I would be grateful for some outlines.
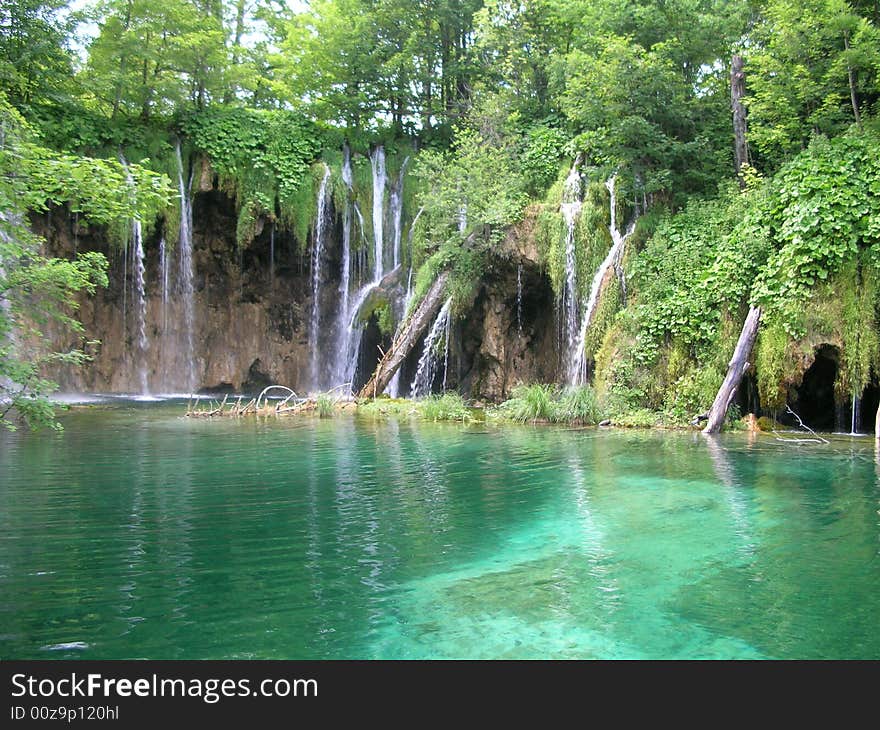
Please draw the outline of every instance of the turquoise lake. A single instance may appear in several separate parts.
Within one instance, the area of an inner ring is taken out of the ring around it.
[[[120,402],[73,408],[61,416],[64,432],[0,434],[0,657],[117,659],[520,658],[880,658],[880,476],[872,438],[833,437],[829,445],[783,443],[768,435],[729,434],[710,441],[695,433],[443,424],[371,420],[363,417],[187,420],[181,403]]]

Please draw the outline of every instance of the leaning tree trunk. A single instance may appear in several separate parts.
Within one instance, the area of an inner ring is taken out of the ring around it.
[[[711,434],[716,433],[720,430],[730,404],[743,377],[750,364],[748,358],[754,344],[757,335],[761,313],[760,307],[752,306],[748,313],[731,360],[729,364],[726,376],[718,392],[708,415],[708,421],[702,433]]]
[[[746,111],[742,101],[745,92],[743,62],[743,58],[737,54],[732,57],[730,78],[731,92],[731,102],[733,117],[733,125],[735,145],[735,171],[741,187],[745,185],[742,175],[742,168],[748,161],[748,155]]]
[[[443,272],[433,283],[422,301],[415,310],[400,327],[388,352],[383,355],[370,379],[358,394],[358,398],[370,398],[382,393],[422,335],[436,316],[445,298],[445,288],[449,276],[448,272]]]

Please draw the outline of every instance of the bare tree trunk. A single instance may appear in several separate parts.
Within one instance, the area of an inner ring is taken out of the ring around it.
[[[749,153],[747,139],[746,111],[742,101],[745,92],[744,85],[743,58],[739,55],[733,55],[731,65],[731,101],[733,116],[733,126],[735,142],[735,171],[741,187],[745,186],[741,171],[742,166],[748,163]]]
[[[849,86],[851,103],[855,120],[858,125],[861,125],[861,120],[855,84],[854,71],[848,59],[847,66],[848,82]],[[848,33],[844,32],[844,43],[845,49],[848,53],[850,49],[849,42]]]
[[[730,404],[743,377],[750,364],[747,359],[753,347],[758,331],[761,314],[761,308],[752,306],[749,310],[731,360],[730,360],[727,373],[709,412],[707,424],[702,433],[711,434],[716,433],[720,430]]]
[[[431,286],[424,298],[410,317],[406,319],[397,332],[391,347],[383,356],[370,379],[358,394],[358,398],[370,398],[382,393],[417,342],[436,316],[445,298],[445,288],[449,276],[448,272],[443,272]]]

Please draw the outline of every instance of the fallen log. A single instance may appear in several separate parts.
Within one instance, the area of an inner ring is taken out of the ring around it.
[[[729,407],[743,376],[750,365],[748,358],[753,347],[757,335],[761,314],[761,308],[752,306],[750,308],[728,367],[727,373],[708,414],[707,424],[702,432],[706,434],[714,434],[720,430]]]
[[[383,392],[397,371],[437,314],[445,299],[445,291],[449,273],[443,271],[433,283],[423,299],[410,316],[409,315],[398,329],[391,347],[384,353],[372,375],[357,396],[362,399],[375,397]]]

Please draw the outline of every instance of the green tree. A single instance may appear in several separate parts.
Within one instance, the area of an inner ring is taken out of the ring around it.
[[[880,65],[880,37],[875,26],[867,18],[859,16],[845,0],[810,0],[803,2],[788,0],[770,0],[764,9],[762,21],[753,34],[755,46],[746,56],[747,104],[749,114],[750,140],[762,155],[766,165],[773,168],[806,147],[812,135],[818,133],[832,135],[842,132],[853,120],[858,121],[869,102],[877,99],[877,70]]]
[[[89,48],[88,63],[83,75],[84,84],[100,107],[112,117],[120,113],[148,120],[154,115],[168,115],[186,105],[201,109],[210,101],[223,97],[224,77],[229,62],[221,10],[216,4],[176,0],[107,0],[96,9],[100,32]]]
[[[12,103],[19,107],[29,105],[36,96],[48,96],[72,76],[71,56],[66,46],[70,30],[68,22],[64,21],[60,12],[68,3],[64,0],[5,0],[0,6],[0,88]]]

